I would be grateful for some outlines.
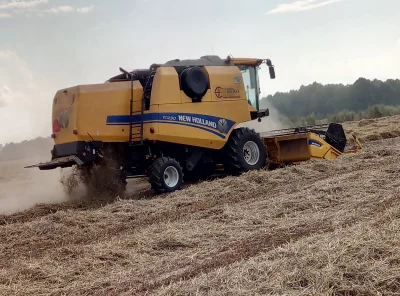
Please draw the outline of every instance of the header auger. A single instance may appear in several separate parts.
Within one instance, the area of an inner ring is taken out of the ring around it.
[[[334,130],[342,136],[336,138],[327,136],[334,134],[328,129],[325,139],[317,139],[318,133],[308,129],[307,141],[299,141],[296,131],[290,135],[261,136],[257,131],[237,125],[270,115],[268,109],[261,110],[259,104],[260,89],[258,72],[261,65],[266,63],[271,79],[275,79],[275,70],[270,59],[242,58],[231,58],[222,59],[217,56],[204,56],[199,59],[189,60],[174,60],[161,64],[153,64],[147,69],[137,69],[130,72],[120,68],[121,73],[100,84],[82,85],[59,90],[54,97],[52,114],[54,147],[51,153],[51,161],[33,166],[43,170],[74,166],[88,173],[95,166],[113,171],[112,185],[108,186],[113,193],[121,195],[125,190],[126,178],[147,177],[154,190],[158,193],[170,192],[179,189],[185,180],[197,180],[210,177],[219,166],[228,174],[239,175],[246,171],[263,169],[272,161],[284,163],[313,157],[332,158],[342,153],[344,131],[340,125],[336,125]],[[287,155],[285,148],[290,146],[292,151]]]

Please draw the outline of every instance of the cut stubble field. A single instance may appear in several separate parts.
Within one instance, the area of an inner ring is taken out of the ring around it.
[[[400,116],[374,120],[348,123],[344,125],[347,132],[357,132],[365,147],[361,153],[345,155],[330,161],[309,161],[299,165],[271,171],[249,172],[240,177],[230,177],[188,186],[181,191],[156,197],[148,189],[148,185],[139,181],[129,182],[130,197],[106,204],[100,201],[69,200],[53,204],[44,204],[16,213],[0,216],[0,295],[400,295],[400,137]],[[1,187],[19,176],[0,175]],[[44,189],[53,186],[50,181],[42,185]],[[26,189],[35,184],[26,183]],[[55,199],[59,192],[53,189]]]

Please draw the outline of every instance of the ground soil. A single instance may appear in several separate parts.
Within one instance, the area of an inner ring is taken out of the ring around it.
[[[344,155],[331,161],[308,161],[299,165],[270,171],[250,172],[240,177],[228,177],[186,186],[183,190],[168,195],[154,196],[147,183],[139,180],[129,181],[127,199],[112,201],[91,201],[70,198],[50,181],[40,183],[47,197],[41,201],[58,200],[53,204],[29,205],[25,211],[11,210],[0,217],[0,295],[400,295],[400,137],[400,116],[344,124],[348,133],[355,132],[362,141],[364,149],[361,153]],[[21,210],[27,198],[18,199],[20,194],[28,193],[34,179],[38,183],[41,178],[19,180],[19,172],[10,163],[6,173],[2,170],[0,176],[1,199],[11,201],[5,194],[14,189],[10,182],[16,182],[18,194],[13,194]],[[39,189],[30,196],[41,193]]]

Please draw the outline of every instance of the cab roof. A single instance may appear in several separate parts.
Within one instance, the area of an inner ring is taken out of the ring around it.
[[[242,65],[259,66],[263,61],[263,59],[255,58],[234,58],[230,56],[224,59],[223,59],[216,55],[206,55],[208,56],[203,56],[198,59],[189,59],[183,60],[177,59],[168,61],[162,64],[152,64],[149,69],[135,69],[129,73],[134,74],[139,77],[147,77],[154,71],[159,67],[175,67],[178,69],[182,69],[186,67],[195,66],[203,67],[210,66],[233,66]],[[124,73],[113,77],[107,81],[125,81],[129,80]]]
[[[208,56],[203,56],[199,59],[181,60],[178,59],[169,61],[159,66],[172,66],[176,67],[183,66],[225,66],[246,65],[259,66],[263,61],[263,59],[253,58],[235,58],[228,56],[227,58],[223,59],[218,56],[214,55],[206,55]]]
[[[235,65],[245,65],[258,66],[262,64],[263,60],[264,59],[252,58],[233,58],[232,60]]]

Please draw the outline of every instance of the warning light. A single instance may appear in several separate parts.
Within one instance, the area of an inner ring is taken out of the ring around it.
[[[73,134],[77,135],[78,134],[78,130],[76,129],[74,129],[73,132]]]
[[[152,126],[150,129],[150,133],[154,134],[155,130]]]
[[[61,128],[59,123],[57,119],[56,118],[53,122],[53,127],[52,125],[53,129],[53,133],[59,132]]]

